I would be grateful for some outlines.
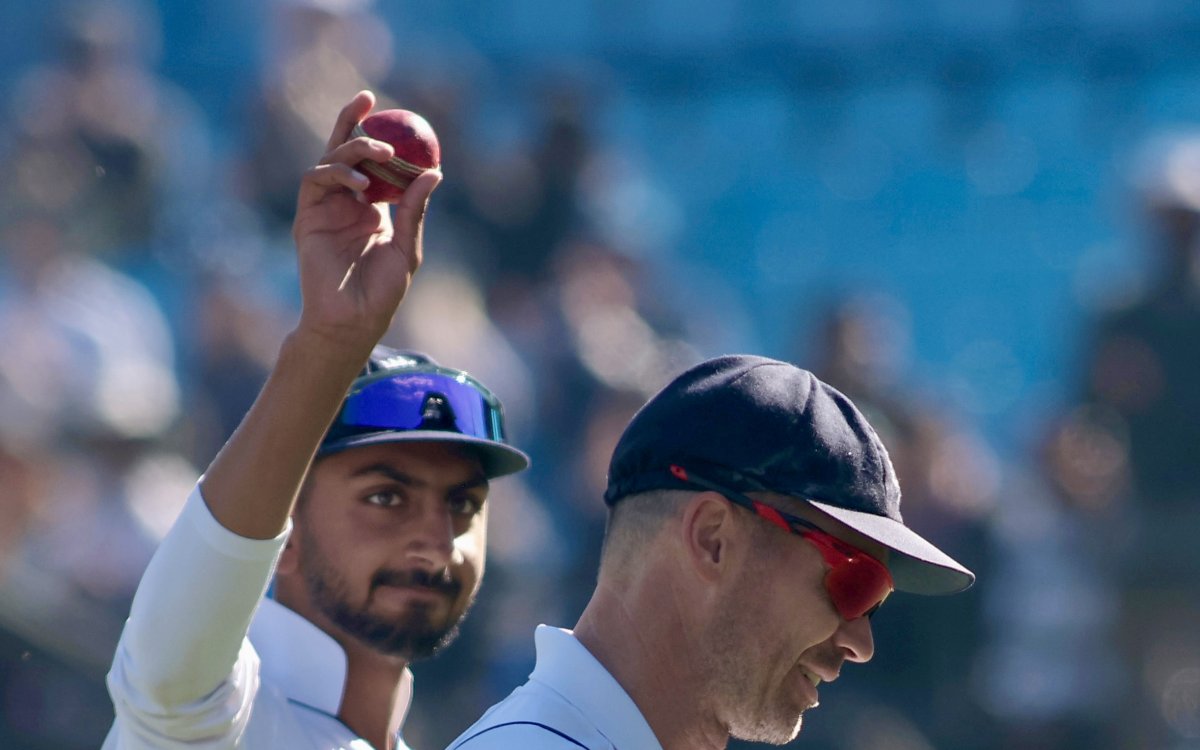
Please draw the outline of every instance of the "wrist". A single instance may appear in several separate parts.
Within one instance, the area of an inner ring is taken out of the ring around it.
[[[277,366],[293,366],[302,371],[309,373],[317,379],[323,379],[320,375],[336,379],[352,380],[364,366],[375,344],[366,342],[356,342],[346,337],[326,334],[299,326],[286,336],[280,348]]]

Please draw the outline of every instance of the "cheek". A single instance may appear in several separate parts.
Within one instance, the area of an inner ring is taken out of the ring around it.
[[[354,589],[365,587],[377,570],[388,566],[396,546],[395,533],[382,524],[369,522],[350,513],[343,513],[338,517],[321,524],[317,532],[306,535],[304,542],[310,560],[316,558],[322,566],[337,573],[348,586]]]
[[[486,521],[476,521],[468,530],[456,537],[454,542],[456,553],[460,557],[465,576],[469,575],[473,578],[472,587],[477,588],[483,576],[486,562]]]
[[[776,576],[768,587],[775,624],[795,655],[831,638],[839,627],[840,619],[825,589],[823,563],[812,558],[820,556],[816,551],[804,546],[793,544],[786,547],[786,553],[774,562],[775,569],[792,573]]]
[[[278,598],[284,603],[294,607],[310,606],[322,600],[329,601],[334,600],[355,604],[360,603],[366,596],[370,574],[356,557],[358,551],[332,545],[330,540],[304,533],[306,529],[298,528],[294,533],[299,533],[298,543],[293,552],[294,565],[279,580]]]
[[[841,620],[824,584],[824,571],[822,567],[809,581],[802,594],[797,597],[804,627],[802,631],[806,638],[814,643],[822,642],[830,638],[840,625]]]

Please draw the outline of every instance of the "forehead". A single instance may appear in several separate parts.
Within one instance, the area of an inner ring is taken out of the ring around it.
[[[803,500],[795,497],[771,492],[754,492],[748,494],[782,511],[801,518],[814,524],[827,533],[865,552],[886,565],[889,561],[891,553],[889,548],[851,528],[842,522]]]
[[[312,475],[315,480],[350,479],[370,471],[372,467],[386,467],[423,482],[450,486],[473,482],[482,482],[486,487],[486,480],[481,461],[477,453],[468,447],[454,442],[426,441],[401,441],[350,448],[324,457],[313,466]]]

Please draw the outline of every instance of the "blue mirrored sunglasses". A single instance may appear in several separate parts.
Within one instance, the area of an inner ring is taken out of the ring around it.
[[[386,371],[363,380],[350,389],[336,422],[355,431],[386,430],[443,430],[504,443],[503,413],[500,401],[484,386],[473,378],[459,371],[435,367],[427,367],[420,370]]]

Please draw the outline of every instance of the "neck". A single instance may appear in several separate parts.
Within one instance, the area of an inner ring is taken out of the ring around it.
[[[311,603],[304,588],[298,583],[297,576],[290,575],[277,577],[276,600],[306,619],[334,640],[341,648],[346,658],[346,672],[338,719],[377,750],[392,750],[392,739],[403,721],[407,703],[396,706],[402,692],[405,688],[407,660],[382,654],[344,633]]]
[[[729,735],[709,706],[705,675],[697,667],[695,656],[704,652],[697,636],[694,617],[685,616],[689,609],[673,587],[664,592],[661,578],[653,584],[636,580],[606,581],[604,575],[574,630],[575,636],[605,668],[631,697],[655,734],[663,750],[725,750]]]
[[[369,742],[377,750],[392,750],[394,737],[403,720],[406,704],[397,705],[405,679],[406,661],[382,655],[356,643],[343,643],[347,658],[347,673],[344,692],[338,718],[358,735]]]

